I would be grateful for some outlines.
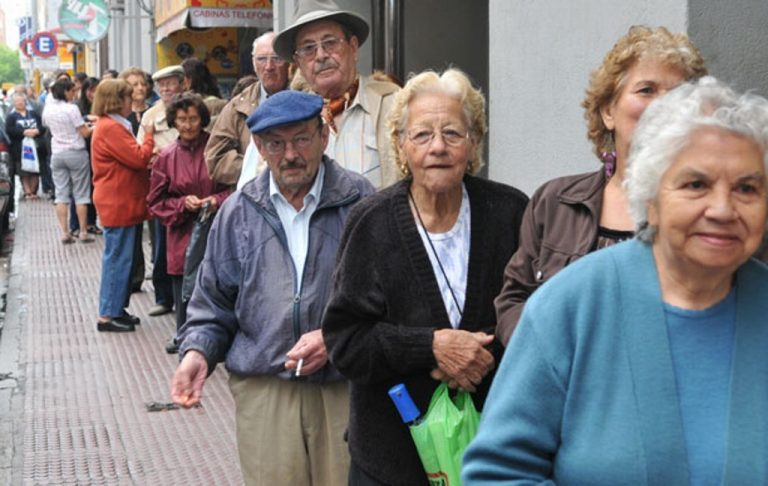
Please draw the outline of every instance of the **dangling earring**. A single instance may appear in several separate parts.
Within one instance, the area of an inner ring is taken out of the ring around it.
[[[600,153],[600,158],[604,165],[604,169],[606,178],[610,179],[615,172],[616,163],[617,157],[615,148],[614,133],[610,132],[607,138],[609,138],[608,143],[606,144],[609,149]]]
[[[602,152],[600,157],[604,165],[604,169],[606,178],[610,179],[613,175],[615,171],[616,159],[616,154],[615,150],[610,152]]]

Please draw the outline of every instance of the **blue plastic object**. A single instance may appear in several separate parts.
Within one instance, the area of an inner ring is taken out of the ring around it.
[[[410,424],[416,421],[421,415],[421,413],[413,401],[404,384],[401,383],[389,389],[388,394],[393,401],[404,423]]]

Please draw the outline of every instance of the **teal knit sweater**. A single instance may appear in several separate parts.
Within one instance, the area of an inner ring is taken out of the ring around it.
[[[562,271],[538,290],[527,303],[520,324],[510,341],[486,402],[478,435],[464,454],[463,485],[503,484],[614,485],[689,485],[684,436],[658,278],[650,246],[635,239],[586,256]],[[739,268],[735,277],[738,290],[724,484],[764,484],[768,475],[768,334],[768,300],[765,296],[768,267],[752,259]]]

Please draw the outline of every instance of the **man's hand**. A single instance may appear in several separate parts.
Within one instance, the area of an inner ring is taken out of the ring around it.
[[[322,368],[327,363],[327,354],[321,330],[316,330],[303,334],[295,346],[287,353],[287,360],[285,364],[286,369],[292,370],[296,369],[300,359],[304,360],[299,374],[303,376],[311,374]]]
[[[446,329],[434,331],[433,340],[433,351],[438,365],[437,369],[432,371],[431,376],[436,379],[448,382],[450,387],[468,391],[475,391],[475,387],[494,368],[495,362],[493,355],[484,347],[491,344],[495,336],[480,332],[470,332],[462,330]]]
[[[185,408],[190,408],[200,403],[202,394],[202,390],[208,371],[207,361],[201,352],[190,350],[185,355],[183,359],[177,368],[172,379],[171,396],[173,402]]]

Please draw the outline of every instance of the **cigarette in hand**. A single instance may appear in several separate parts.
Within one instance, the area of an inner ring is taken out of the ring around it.
[[[298,377],[302,376],[301,375],[301,371],[303,364],[303,358],[300,358],[297,364],[295,376]]]

